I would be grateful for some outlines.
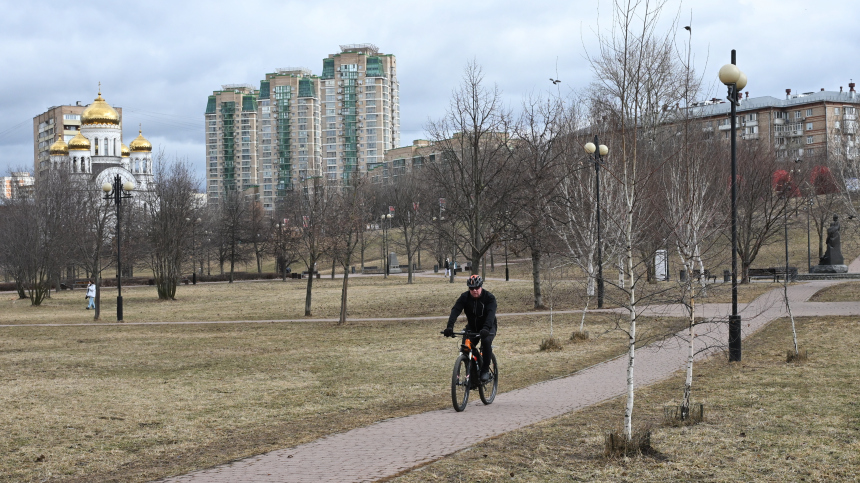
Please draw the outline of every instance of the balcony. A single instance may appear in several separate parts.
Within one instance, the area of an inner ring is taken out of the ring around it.
[[[772,124],[775,125],[782,125],[786,122],[784,118],[775,118],[772,120]]]
[[[759,133],[751,133],[747,134],[744,134],[742,135],[742,139],[746,140],[750,140],[759,139]]]
[[[843,115],[843,119],[846,121],[855,121],[857,118],[856,114],[847,114],[847,113]]]

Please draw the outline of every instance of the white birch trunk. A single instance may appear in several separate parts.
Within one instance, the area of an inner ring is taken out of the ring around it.
[[[634,261],[632,248],[633,244],[633,201],[632,189],[631,188],[628,197],[628,212],[626,218],[626,248],[625,253],[627,260],[627,272],[630,278],[629,301],[630,305],[629,310],[630,321],[628,337],[628,356],[627,379],[627,398],[624,422],[624,434],[629,442],[632,440],[632,415],[634,404],[634,374],[637,312],[636,314],[635,280],[633,268]]]
[[[691,400],[690,401],[693,376],[694,348],[695,335],[694,331],[695,323],[695,312],[694,299],[691,295],[690,317],[688,334],[689,340],[689,348],[687,366],[682,405],[682,419],[685,419],[689,415]]]

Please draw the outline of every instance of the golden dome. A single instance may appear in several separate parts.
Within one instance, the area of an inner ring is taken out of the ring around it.
[[[79,130],[76,135],[69,141],[68,146],[68,150],[84,150],[89,151],[91,146],[89,140],[82,135]]]
[[[81,121],[82,125],[102,124],[115,125],[119,125],[119,116],[116,110],[113,108],[102,98],[99,89],[98,97],[83,112],[81,116]]]
[[[130,156],[130,152],[129,147],[124,144],[121,144],[121,156],[124,157],[128,157]]]
[[[132,141],[129,145],[130,152],[152,152],[152,147],[151,143],[142,136],[142,130],[139,131],[139,136]]]
[[[68,146],[63,139],[63,134],[59,132],[57,141],[52,144],[49,151],[50,155],[68,155],[69,151],[69,147]]]

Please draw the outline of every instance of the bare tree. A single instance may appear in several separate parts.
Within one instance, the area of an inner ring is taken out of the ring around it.
[[[218,226],[222,250],[223,262],[230,261],[228,281],[233,284],[236,265],[250,260],[247,246],[243,246],[248,234],[249,212],[250,205],[244,198],[241,192],[233,190],[226,192],[219,207],[221,214]]]
[[[312,293],[314,274],[317,270],[317,264],[325,254],[329,253],[330,247],[330,229],[329,224],[334,222],[332,217],[336,208],[333,198],[337,190],[327,184],[327,180],[323,177],[315,176],[306,180],[300,188],[293,192],[289,205],[293,214],[291,218],[296,220],[296,225],[299,229],[302,248],[299,252],[299,256],[306,266],[308,274],[305,303],[305,316],[312,316]]]
[[[435,204],[431,202],[422,172],[411,172],[399,177],[386,191],[384,196],[390,206],[394,206],[396,216],[393,229],[400,232],[398,244],[406,251],[408,270],[407,283],[413,283],[413,263],[420,248],[428,239],[431,234],[432,227],[430,225]]]
[[[649,145],[662,121],[662,106],[675,103],[678,98],[680,87],[671,34],[661,34],[656,31],[663,2],[643,1],[615,2],[613,9],[613,27],[606,36],[598,32],[599,52],[587,56],[596,78],[591,90],[593,94],[592,101],[598,106],[599,112],[606,113],[611,124],[610,137],[610,155],[606,170],[616,181],[621,193],[623,216],[614,220],[614,224],[620,228],[623,238],[623,253],[625,276],[629,283],[622,288],[626,299],[623,305],[629,313],[628,338],[627,395],[623,435],[629,443],[633,437],[632,422],[634,403],[634,377],[637,319],[637,279],[635,254],[638,233],[649,220],[641,217],[642,196],[655,193],[646,188],[658,163],[653,157]]]
[[[103,270],[111,266],[114,259],[111,255],[112,250],[109,241],[115,228],[115,208],[103,199],[103,193],[99,187],[93,187],[82,183],[76,184],[70,195],[68,202],[77,207],[72,216],[70,230],[72,252],[71,256],[76,263],[84,267],[85,271],[93,277],[96,290],[94,320],[100,320],[100,300]]]
[[[167,164],[163,157],[155,165],[155,176],[154,185],[150,191],[142,193],[140,202],[144,202],[146,209],[146,237],[149,257],[148,264],[153,273],[159,300],[174,300],[186,253],[191,244],[192,224],[189,220],[195,220],[193,193],[197,184],[187,163],[178,160]]]
[[[366,229],[369,221],[371,211],[368,205],[368,197],[367,180],[353,175],[348,186],[342,190],[331,200],[335,207],[332,211],[333,222],[329,224],[330,228],[331,247],[330,251],[332,256],[340,265],[343,270],[343,277],[340,312],[338,325],[346,324],[347,315],[348,293],[350,267],[361,242],[362,234]]]
[[[258,274],[262,274],[262,260],[265,253],[269,251],[269,246],[271,242],[272,230],[272,223],[267,217],[264,209],[261,203],[255,201],[249,203],[248,212],[249,217],[247,225],[248,230],[247,234],[251,245],[252,245],[257,267]]]
[[[746,142],[740,145],[737,152],[738,172],[738,196],[737,200],[738,216],[738,255],[741,260],[742,270],[742,283],[749,283],[749,269],[763,247],[778,240],[783,220],[783,211],[789,208],[789,200],[774,185],[774,175],[778,167],[772,147],[763,144]]]
[[[544,309],[541,278],[541,259],[552,243],[551,212],[557,189],[562,178],[558,176],[560,166],[573,146],[565,140],[572,134],[562,99],[551,97],[544,98],[531,96],[523,101],[522,113],[515,129],[514,155],[518,165],[517,176],[519,180],[509,199],[508,220],[513,231],[529,249],[532,261],[534,309]]]
[[[516,181],[511,146],[512,123],[510,113],[501,106],[501,94],[496,86],[489,90],[484,84],[484,73],[475,61],[466,65],[462,84],[453,92],[447,113],[442,119],[428,123],[427,130],[442,154],[441,161],[428,164],[427,168],[438,192],[443,193],[447,201],[447,214],[452,225],[452,237],[461,238],[463,243],[455,243],[471,262],[471,272],[477,275],[481,259],[494,243],[505,226],[505,202]]]
[[[41,177],[33,192],[33,196],[20,196],[5,201],[4,208],[3,230],[0,235],[4,250],[4,264],[19,284],[19,296],[23,291],[30,300],[32,305],[40,306],[44,299],[50,296],[50,289],[54,278],[70,260],[71,248],[69,233],[73,212],[77,207],[67,201],[74,184],[66,170],[53,170]]]

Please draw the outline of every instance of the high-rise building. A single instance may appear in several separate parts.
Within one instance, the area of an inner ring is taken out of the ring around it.
[[[261,81],[258,111],[259,124],[258,135],[258,155],[262,167],[261,180],[261,201],[265,209],[272,209],[277,198],[282,197],[300,181],[320,174],[321,152],[321,120],[320,79],[305,68],[288,67],[279,69],[274,73],[266,74],[265,79]]]
[[[331,180],[344,179],[354,172],[364,173],[383,162],[385,151],[399,146],[400,138],[399,85],[396,73],[396,58],[390,54],[381,54],[376,46],[369,44],[340,45],[341,52],[330,56],[323,61],[322,82],[325,91],[323,99],[323,128],[324,146],[323,155],[326,176]]]
[[[210,201],[217,201],[227,189],[235,189],[254,196],[268,210],[273,210],[278,199],[313,176],[326,176],[330,181],[345,182],[353,173],[364,173],[383,163],[385,151],[398,147],[400,134],[399,85],[396,75],[396,60],[393,55],[381,53],[373,44],[341,45],[341,51],[323,60],[322,76],[313,75],[309,69],[298,67],[281,68],[264,76],[258,90],[247,84],[226,85],[209,96],[206,112],[207,190]]]
[[[236,190],[241,191],[258,187],[257,142],[257,97],[259,93],[249,84],[227,84],[209,96],[206,112],[207,190],[210,200],[218,200],[225,192]]]

